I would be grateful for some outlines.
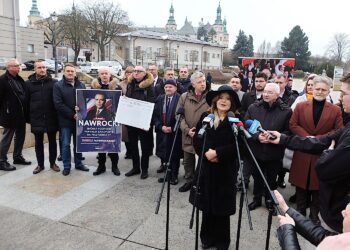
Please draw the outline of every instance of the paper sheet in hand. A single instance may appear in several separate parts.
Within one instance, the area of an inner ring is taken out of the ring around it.
[[[117,111],[115,120],[119,123],[146,130],[149,130],[152,116],[154,107],[154,103],[147,102],[123,96],[120,97]]]

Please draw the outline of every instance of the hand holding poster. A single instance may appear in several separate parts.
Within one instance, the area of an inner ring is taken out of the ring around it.
[[[122,96],[119,101],[117,112],[115,120],[119,123],[127,125],[145,130],[149,130],[152,116],[154,107],[154,103],[152,103]]]
[[[77,128],[77,152],[120,152],[121,144],[121,126],[115,120],[115,115],[121,93],[121,91],[109,90],[87,90],[77,90],[77,104],[79,111],[77,115],[78,119],[76,124]]]

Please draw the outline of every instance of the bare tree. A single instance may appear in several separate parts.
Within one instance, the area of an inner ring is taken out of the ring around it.
[[[72,48],[74,52],[74,62],[76,65],[81,48],[89,42],[89,38],[87,34],[87,28],[88,28],[86,19],[81,10],[78,6],[78,8],[73,5],[73,8],[69,10],[66,10],[62,16],[62,25],[64,29],[65,33],[64,35],[66,40]]]
[[[128,31],[128,27],[130,23],[127,13],[121,9],[119,4],[114,4],[113,2],[105,1],[98,1],[91,3],[85,3],[84,9],[84,13],[87,20],[88,29],[87,27],[88,34],[92,42],[96,43],[100,52],[101,60],[105,60],[105,46],[110,43],[112,39],[116,37],[119,33]]]
[[[39,21],[34,24],[40,29],[44,30],[44,36],[45,40],[44,43],[49,44],[51,44],[53,47],[57,47],[60,43],[61,44],[64,39],[64,28],[62,24],[62,17],[63,16],[59,15],[57,17],[57,21],[53,21],[52,17],[49,17]],[[56,58],[56,53],[57,53],[55,49],[53,49],[53,53],[52,58]]]
[[[266,58],[270,56],[271,54],[271,43],[264,40],[260,46],[259,47],[257,53],[259,57]]]
[[[326,53],[329,56],[333,59],[340,63],[347,59],[346,57],[347,57],[350,52],[350,41],[348,35],[344,33],[336,33],[332,38],[330,42],[329,43]]]

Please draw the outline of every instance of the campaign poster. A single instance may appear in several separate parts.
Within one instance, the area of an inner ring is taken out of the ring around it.
[[[102,153],[113,152],[121,152],[121,125],[115,121],[115,117],[119,101],[122,92],[118,90],[85,89],[78,89],[76,92],[76,102],[78,107],[76,127],[77,131],[76,138],[76,142],[77,152],[98,152]]]

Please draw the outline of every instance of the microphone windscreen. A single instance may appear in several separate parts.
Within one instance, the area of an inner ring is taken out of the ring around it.
[[[251,119],[245,121],[245,127],[249,129],[253,123],[253,120],[249,120]]]
[[[184,108],[180,107],[177,111],[177,115],[178,114],[184,115],[184,110],[185,112]]]

